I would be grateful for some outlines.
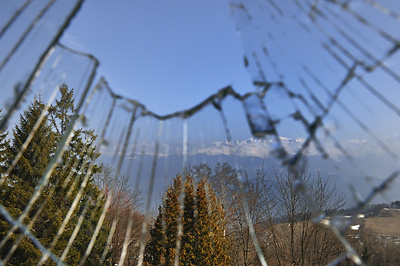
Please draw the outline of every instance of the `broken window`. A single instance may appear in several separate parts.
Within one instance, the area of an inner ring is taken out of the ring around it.
[[[277,1],[262,0],[252,1],[229,0],[229,8],[244,48],[243,62],[255,86],[243,95],[228,85],[190,109],[162,116],[149,110],[139,101],[118,94],[107,84],[107,77],[96,77],[98,62],[95,56],[77,51],[58,43],[59,38],[81,6],[82,1],[27,1],[3,2],[4,14],[0,19],[0,80],[2,95],[0,101],[2,134],[8,132],[2,141],[15,148],[2,163],[1,185],[4,191],[17,188],[23,183],[22,162],[30,154],[33,168],[38,167],[39,153],[31,147],[42,143],[34,137],[44,124],[53,130],[50,134],[55,141],[48,151],[49,160],[37,171],[41,174],[15,204],[2,199],[0,210],[5,229],[0,245],[1,263],[12,262],[23,240],[32,245],[40,265],[49,259],[60,265],[73,259],[68,255],[78,250],[76,242],[82,245],[77,263],[82,265],[91,260],[105,264],[118,234],[119,248],[117,262],[142,265],[145,253],[146,242],[163,193],[176,174],[199,176],[203,174],[215,177],[222,202],[230,186],[240,192],[229,196],[241,198],[237,202],[231,198],[229,202],[243,213],[235,213],[244,224],[255,260],[266,266],[272,252],[280,253],[273,247],[274,232],[281,230],[283,223],[290,228],[310,222],[323,229],[324,242],[334,241],[338,253],[324,264],[337,265],[347,259],[361,265],[367,258],[357,240],[364,237],[360,232],[368,232],[377,243],[385,243],[395,249],[398,244],[397,233],[379,227],[374,217],[381,215],[393,227],[390,217],[398,215],[388,207],[396,206],[399,170],[399,108],[397,102],[400,91],[399,61],[400,7],[396,1],[355,0]],[[55,215],[59,223],[39,235],[36,219],[46,215],[46,208],[61,190],[66,197],[58,203],[69,207]],[[304,202],[301,217],[280,214],[275,207],[284,200],[284,191]],[[69,116],[57,116],[57,101],[61,101],[59,87],[66,79],[69,90],[73,88],[74,108],[63,112]],[[33,111],[41,107],[37,120],[27,124],[23,141],[17,145],[13,140],[18,132],[14,129],[25,109]],[[346,197],[346,204],[329,205],[328,197],[333,190]],[[258,216],[254,216],[254,200],[248,191],[259,193]],[[178,226],[182,226],[184,192],[182,188],[181,193]],[[265,174],[272,176],[264,188],[256,181]],[[80,233],[90,227],[90,239],[79,242]],[[125,229],[119,227],[121,213],[127,217]],[[329,181],[310,178],[306,173],[312,176],[330,176]],[[286,170],[288,186],[279,183]],[[135,203],[119,208],[125,198]],[[90,186],[99,187],[98,193],[88,193]],[[175,251],[178,258],[181,247],[179,237]],[[236,181],[228,180],[224,170],[230,172]],[[292,247],[292,257],[298,248]]]

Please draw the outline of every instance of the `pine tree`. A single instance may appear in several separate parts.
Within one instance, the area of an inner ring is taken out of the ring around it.
[[[64,153],[62,160],[64,163],[59,165],[56,172],[53,176],[59,182],[64,181],[66,176],[74,169],[71,168],[76,164],[75,168],[79,169],[81,179],[85,176],[88,170],[90,163],[97,159],[101,154],[96,150],[95,143],[97,136],[93,130],[76,129],[75,130],[68,148]],[[57,142],[58,142],[65,133],[75,110],[73,94],[73,89],[69,89],[67,85],[64,82],[59,88],[61,96],[60,100],[56,100],[56,103],[50,107],[49,112],[50,119]],[[93,175],[101,171],[100,167],[95,163],[92,168],[92,173]]]
[[[74,91],[73,89],[69,89],[67,84],[63,83],[63,84],[59,86],[59,91],[60,89],[61,96],[60,100],[56,100],[56,104],[50,108],[50,114],[52,123],[58,135],[62,135],[66,132],[68,124],[71,118],[74,111],[74,100],[73,95]]]
[[[53,210],[43,217],[46,222],[51,215],[53,224],[48,226],[46,230],[52,229],[53,231],[47,234],[48,242],[50,243],[70,208],[74,199],[80,188],[81,183],[88,178],[87,183],[80,200],[82,204],[74,211],[74,215],[71,219],[65,231],[52,251],[59,256],[64,249],[68,240],[74,229],[73,225],[77,223],[79,215],[82,211],[86,202],[88,202],[88,210],[86,214],[80,230],[66,260],[70,264],[77,264],[83,255],[90,240],[88,236],[93,234],[96,225],[101,212],[101,208],[103,200],[98,204],[97,200],[101,192],[94,182],[93,176],[102,170],[95,162],[100,155],[96,148],[95,143],[97,136],[93,130],[76,129],[73,134],[71,141],[68,148],[64,153],[62,159],[62,163],[58,165],[51,178],[50,183],[55,186],[56,196],[52,198],[52,202]],[[61,96],[54,105],[50,107],[50,118],[57,143],[67,131],[68,126],[70,126],[71,119],[75,110],[74,104],[73,91],[64,83],[59,88]],[[99,265],[99,255],[104,247],[108,233],[108,226],[103,226],[98,237],[92,253],[86,261],[86,265]],[[69,192],[69,198],[64,197]],[[88,173],[91,164],[91,172]]]
[[[60,256],[65,248],[83,210],[85,205],[89,206],[79,232],[65,260],[69,264],[73,265],[78,264],[85,252],[95,228],[102,209],[102,199],[98,202],[101,191],[94,183],[93,175],[102,169],[94,162],[100,155],[95,146],[96,136],[93,130],[78,129],[73,132],[72,140],[62,158],[61,162],[54,171],[42,193],[24,222],[28,224],[39,211],[31,230],[44,246],[50,248],[55,255]],[[45,114],[42,121],[36,131],[32,131],[43,111],[45,106],[40,96],[36,96],[34,100],[20,117],[20,123],[14,127],[11,145],[6,146],[6,167],[10,166],[26,139],[32,134],[32,139],[16,165],[1,188],[0,203],[5,207],[13,217],[18,217],[32,196],[38,181],[41,179],[61,138],[67,131],[74,109],[73,90],[69,90],[67,85],[63,83],[60,87],[61,98],[54,105],[49,107],[49,112]],[[42,254],[32,243],[29,238],[24,238],[9,261],[9,265],[32,265],[38,262]],[[63,232],[54,246],[50,246],[74,200],[86,176],[89,178],[78,205]],[[85,265],[98,265],[101,254],[105,244],[109,229],[105,224],[101,230],[91,254],[88,258]],[[0,217],[0,239],[10,230],[11,225]],[[12,244],[19,235],[15,234],[6,245],[10,248]],[[0,250],[0,256],[4,257],[8,251],[7,247]],[[93,171],[88,172],[90,163],[93,163]],[[50,260],[45,264],[53,264]]]
[[[230,265],[230,259],[226,252],[229,245],[229,241],[225,236],[225,221],[224,212],[219,202],[210,186],[205,179],[201,180],[198,184],[195,184],[190,174],[186,176],[185,186],[184,209],[182,218],[183,232],[181,239],[181,246],[179,260],[179,265]],[[150,239],[146,247],[145,254],[145,261],[146,265],[174,265],[175,253],[178,229],[179,205],[179,196],[182,184],[182,177],[178,175],[173,181],[173,183],[167,190],[154,225],[150,232]]]
[[[21,150],[24,143],[32,133],[33,136],[18,162],[12,170],[11,175],[26,182],[33,187],[37,185],[37,181],[43,176],[45,170],[56,147],[55,137],[46,114],[36,131],[33,131],[35,125],[40,118],[45,107],[45,103],[41,100],[41,96],[37,96],[29,107],[20,116],[20,123],[13,130],[13,135],[12,144],[9,149],[8,156],[8,165],[11,165],[13,160]]]
[[[15,218],[19,217],[33,194],[37,182],[42,176],[46,167],[49,162],[55,147],[53,132],[46,116],[45,115],[36,131],[33,130],[36,123],[40,118],[45,105],[38,95],[25,111],[20,116],[20,122],[13,130],[13,137],[9,146],[8,144],[4,152],[5,160],[5,168],[10,167],[14,159],[20,151],[25,141],[32,135],[32,138],[15,166],[1,187],[2,191],[0,198],[0,202],[8,211]],[[21,243],[14,256],[9,262],[10,265],[28,265],[39,259],[41,253],[27,237]],[[1,240],[11,228],[10,224],[1,217],[0,220],[0,236]],[[14,234],[6,245],[10,248],[13,242],[17,239],[18,235]],[[0,254],[3,258],[8,253],[9,249],[3,248]],[[27,225],[31,220],[31,216],[24,221]]]

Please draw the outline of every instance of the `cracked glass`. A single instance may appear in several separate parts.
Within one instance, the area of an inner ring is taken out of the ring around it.
[[[107,82],[107,78],[95,75],[100,62],[95,56],[58,43],[60,38],[84,1],[26,1],[4,1],[0,21],[0,80],[2,96],[0,100],[1,216],[0,263],[4,265],[22,263],[17,255],[26,250],[33,264],[104,264],[151,265],[158,255],[165,265],[181,265],[188,251],[188,203],[190,189],[183,185],[171,186],[174,176],[184,184],[192,181],[194,224],[201,224],[201,180],[206,180],[210,186],[205,185],[206,212],[210,220],[219,205],[222,211],[223,240],[228,240],[230,248],[224,250],[232,265],[344,265],[351,262],[357,265],[396,265],[399,246],[398,218],[400,206],[398,197],[399,153],[399,92],[400,4],[394,1],[352,0],[279,1],[263,0],[247,1],[229,0],[229,9],[243,48],[243,65],[251,79],[253,87],[243,94],[228,84],[191,108],[164,115],[149,110],[140,100],[121,95]],[[169,262],[167,253],[157,254],[149,252],[159,216],[162,235],[166,236],[169,218],[166,205],[174,187],[176,194],[173,245],[162,238],[162,249],[169,245],[174,257]],[[218,236],[218,227],[207,231],[209,238]],[[65,100],[73,87],[73,104]],[[213,239],[213,248],[217,251],[218,241]]]

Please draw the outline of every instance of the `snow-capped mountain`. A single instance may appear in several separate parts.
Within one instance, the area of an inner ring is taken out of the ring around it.
[[[268,158],[272,156],[272,152],[277,149],[282,147],[290,154],[294,154],[301,146],[305,142],[305,138],[290,138],[284,137],[264,139],[258,139],[252,137],[241,141],[237,140],[232,142],[224,141],[216,141],[205,147],[194,150],[189,154],[193,155],[195,154],[218,155],[226,155],[228,156],[233,155],[241,157],[251,157]],[[310,152],[307,153],[311,154]]]

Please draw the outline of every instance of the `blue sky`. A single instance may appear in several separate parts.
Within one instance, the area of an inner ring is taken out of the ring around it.
[[[243,50],[232,20],[227,0],[217,1],[208,0],[204,1],[185,0],[167,1],[152,0],[148,1],[101,1],[87,0],[63,37],[61,42],[79,50],[90,52],[100,60],[99,74],[104,75],[113,89],[120,94],[140,101],[153,111],[160,114],[165,114],[184,109],[190,108],[221,88],[231,85],[238,91],[243,93],[252,90],[250,79],[243,66]]]
[[[251,14],[251,21],[241,9],[230,9],[230,4],[236,4],[236,0],[212,1],[101,1],[87,0],[60,42],[79,50],[92,53],[100,60],[99,75],[104,75],[113,89],[120,94],[138,100],[158,114],[166,114],[192,107],[224,86],[231,85],[240,93],[254,91],[251,80],[261,79],[252,58],[253,52],[257,53],[259,62],[268,81],[284,81],[288,89],[305,97],[309,102],[312,110],[307,109],[300,101],[291,99],[277,89],[270,91],[265,101],[273,118],[286,117],[278,126],[278,132],[282,137],[296,138],[309,136],[301,122],[286,118],[298,108],[310,122],[322,111],[311,98],[315,96],[326,107],[332,98],[304,72],[303,65],[307,66],[314,75],[321,80],[330,92],[334,92],[348,72],[328,51],[327,46],[349,66],[353,63],[350,57],[354,56],[371,65],[373,61],[337,31],[338,26],[361,44],[361,46],[378,58],[382,58],[392,44],[373,28],[378,28],[398,37],[400,33],[395,26],[399,23],[368,4],[352,3],[351,10],[368,18],[372,26],[368,27],[358,22],[353,15],[330,3],[320,2],[319,6],[326,16],[312,21],[307,12],[299,10],[293,2],[279,3],[276,8],[267,1],[246,4]],[[356,80],[352,80],[340,94],[340,101],[381,140],[388,146],[396,149],[400,139],[397,133],[400,127],[392,121],[398,120],[398,116]],[[336,103],[324,121],[324,125],[337,140],[358,156],[357,152],[366,149],[363,147],[355,148],[347,143],[359,143],[373,153],[381,154],[382,150],[368,133]],[[368,74],[360,66],[356,71],[387,99],[395,101],[400,95],[399,84],[379,69]],[[226,107],[227,117],[234,139],[242,140],[251,136],[241,105],[227,100]],[[190,122],[189,137],[199,132],[205,136],[205,143],[224,138],[223,130],[216,130],[210,135],[202,122]],[[204,110],[201,120],[215,124],[221,123],[217,114],[208,115]],[[325,133],[320,129],[318,135],[327,149],[334,149],[330,137],[324,138]],[[395,56],[384,61],[388,67],[395,69],[398,64]],[[244,66],[243,55],[250,60],[249,73]],[[180,139],[181,134],[179,126],[170,133]],[[399,7],[393,2],[385,3],[396,12]],[[337,39],[344,50],[330,42],[330,38]],[[299,79],[304,80],[310,88],[308,92]],[[263,47],[267,49],[268,55],[264,58]],[[278,8],[284,11],[282,16]]]

